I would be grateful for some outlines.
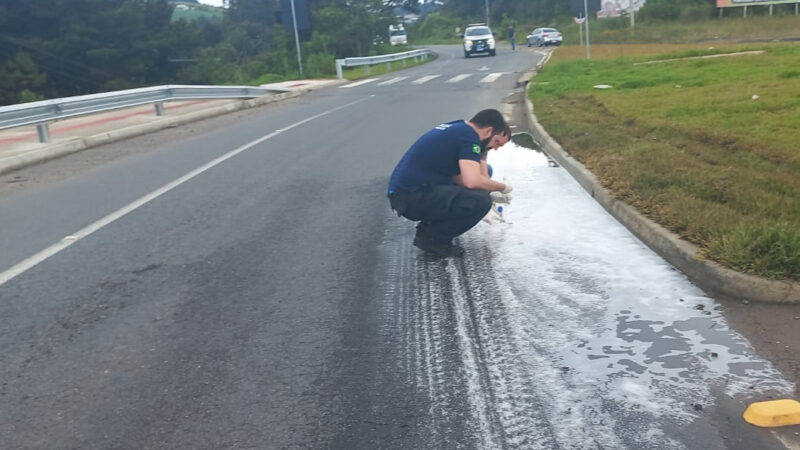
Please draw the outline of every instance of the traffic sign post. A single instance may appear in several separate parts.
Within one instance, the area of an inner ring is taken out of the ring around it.
[[[579,28],[579,46],[583,46],[584,42],[583,41],[583,24],[586,20],[586,18],[581,15],[581,17],[575,17],[574,19],[575,23],[579,25],[578,30]]]
[[[587,59],[590,59],[590,45],[589,30],[588,11],[587,0],[584,0],[584,16],[586,19],[585,23],[586,29],[586,41]]]
[[[585,33],[585,39],[587,50],[587,59],[590,59],[590,49],[589,26],[589,12],[596,12],[601,10],[600,0],[571,0],[570,5],[571,13],[572,11],[574,17],[582,17],[585,21],[586,32]]]

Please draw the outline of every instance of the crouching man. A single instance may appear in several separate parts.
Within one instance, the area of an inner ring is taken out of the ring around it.
[[[487,157],[488,151],[503,146],[510,139],[510,130],[501,113],[493,108],[479,111],[470,121],[459,120],[442,124],[422,135],[409,149],[401,159],[393,171],[388,188],[389,201],[392,209],[400,216],[418,222],[414,245],[434,257],[462,256],[463,250],[453,244],[452,239],[472,228],[485,216],[492,206],[491,192],[510,193],[510,184],[495,181],[490,178]]]

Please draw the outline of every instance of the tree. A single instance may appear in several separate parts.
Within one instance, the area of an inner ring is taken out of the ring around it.
[[[25,100],[40,99],[44,97],[39,93],[46,81],[47,75],[39,70],[28,52],[20,51],[13,58],[7,61],[0,69],[0,79],[10,86],[14,86],[13,90],[4,90],[0,91],[0,104],[13,104],[23,101],[23,96]]]
[[[376,35],[385,35],[392,18],[382,15],[383,5],[382,0],[311,0],[310,5],[312,16],[313,29],[320,34],[330,37],[328,50],[340,58],[366,55]]]
[[[274,35],[276,24],[275,20],[276,6],[274,0],[229,0],[229,6],[225,22],[226,42],[236,50],[237,59],[236,63],[240,64],[262,53],[275,49]]]
[[[639,18],[645,20],[649,19],[656,20],[680,21],[703,20],[713,16],[715,10],[716,4],[715,0],[647,0],[639,12]]]
[[[20,52],[27,53],[38,71],[47,74],[44,84],[32,88],[25,87],[19,79],[6,79],[0,87],[0,97],[11,98],[24,89],[50,97],[57,97],[100,92],[106,90],[168,82],[179,73],[180,67],[169,62],[170,56],[176,54],[182,57],[199,52],[197,44],[202,35],[197,25],[183,23],[171,24],[172,7],[164,0],[48,0],[50,1],[3,2],[0,6],[0,67],[8,67],[8,62]],[[195,44],[187,45],[186,39],[195,40]]]

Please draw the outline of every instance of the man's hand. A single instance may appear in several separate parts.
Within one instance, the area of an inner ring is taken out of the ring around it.
[[[509,182],[504,178],[503,180],[503,184],[505,184],[505,188],[504,189],[500,191],[502,194],[511,194],[509,193],[513,190]]]
[[[510,203],[512,198],[511,194],[504,194],[498,191],[493,191],[495,192],[490,192],[490,196],[493,202],[495,203],[499,203],[506,204]]]

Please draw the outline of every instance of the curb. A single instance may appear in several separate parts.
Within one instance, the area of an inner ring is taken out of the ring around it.
[[[110,131],[85,137],[73,138],[67,141],[49,145],[11,157],[0,158],[0,175],[15,170],[61,157],[93,147],[119,141],[200,120],[300,96],[311,91],[307,89],[264,96],[246,100],[239,100],[226,105],[219,106],[178,116],[163,116],[151,122]]]
[[[796,304],[800,303],[800,282],[772,280],[741,273],[724,267],[712,261],[702,260],[697,247],[674,234],[641,214],[629,205],[617,199],[604,187],[600,184],[596,177],[579,162],[573,158],[551,137],[537,121],[526,89],[525,102],[529,128],[531,132],[547,154],[560,165],[605,209],[651,249],[687,276],[699,287],[708,293],[717,294],[736,299],[769,303]]]

